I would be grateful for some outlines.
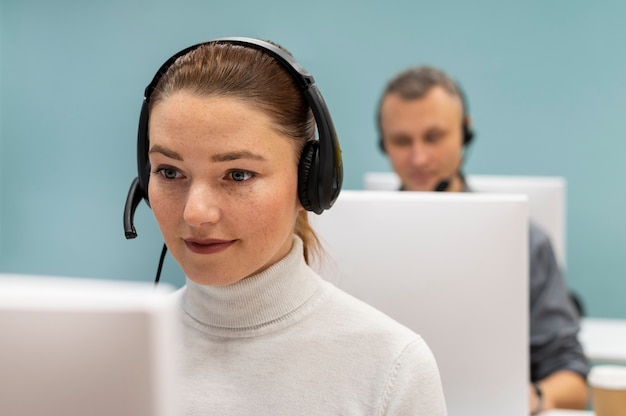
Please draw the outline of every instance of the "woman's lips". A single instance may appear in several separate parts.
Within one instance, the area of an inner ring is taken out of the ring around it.
[[[190,239],[185,239],[185,245],[191,252],[199,254],[212,254],[221,252],[229,248],[233,243],[234,245],[235,240],[220,240],[210,239],[206,240]]]

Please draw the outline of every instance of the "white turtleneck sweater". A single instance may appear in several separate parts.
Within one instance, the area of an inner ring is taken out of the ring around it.
[[[295,236],[292,249],[286,257],[263,272],[231,285],[218,287],[198,285],[188,279],[185,287],[181,289],[184,339],[182,402],[185,416],[208,415],[420,415],[437,416],[447,414],[436,362],[426,343],[421,337],[370,306],[345,293],[321,278],[305,264],[302,241]]]

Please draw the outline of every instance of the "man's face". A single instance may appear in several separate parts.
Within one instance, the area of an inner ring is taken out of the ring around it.
[[[462,183],[457,173],[460,168],[463,151],[463,135],[462,126],[463,110],[460,98],[452,95],[441,87],[435,86],[423,98],[407,100],[393,93],[384,97],[381,107],[381,127],[383,144],[394,170],[401,179],[404,189],[414,191],[433,191],[442,180],[451,181],[447,191],[462,191]]]

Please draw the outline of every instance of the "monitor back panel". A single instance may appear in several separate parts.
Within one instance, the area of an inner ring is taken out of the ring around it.
[[[468,175],[468,185],[477,192],[488,193],[520,193],[528,196],[529,206],[529,217],[548,234],[554,248],[556,257],[561,267],[566,269],[566,180],[562,177],[501,176],[492,175]]]
[[[566,267],[566,242],[567,238],[566,229],[566,213],[567,184],[565,178],[556,176],[528,176],[506,175],[467,175],[466,179],[469,186],[474,192],[489,193],[517,193],[527,195],[529,206],[529,217],[547,233],[551,240],[559,264],[564,270]],[[398,190],[400,186],[400,180],[394,172],[367,172],[364,176],[364,186],[366,190]]]
[[[311,223],[321,239],[326,252],[323,262],[314,266],[322,276],[356,297],[372,305],[424,337],[437,359],[449,413],[453,416],[526,416],[528,412],[528,218],[526,198],[520,195],[498,195],[344,191],[331,209],[320,216],[310,215]]]
[[[174,396],[178,383],[174,360],[177,338],[177,314],[173,298],[166,290],[154,290],[153,285],[28,276],[0,275],[0,327],[2,331],[0,348],[0,414],[27,416],[99,416],[122,415],[145,416],[173,416],[177,414],[177,404]]]

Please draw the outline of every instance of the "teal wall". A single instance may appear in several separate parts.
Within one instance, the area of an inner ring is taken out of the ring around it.
[[[590,316],[626,317],[626,218],[625,165],[626,101],[626,3],[618,1],[534,0],[521,2],[501,1],[352,1],[320,0],[308,3],[291,0],[167,1],[159,0],[90,2],[66,0],[0,0],[0,271],[121,279],[152,280],[161,246],[160,236],[149,209],[142,203],[135,218],[140,238],[126,242],[122,228],[122,209],[130,181],[135,175],[135,135],[143,89],[164,59],[187,45],[219,36],[236,35],[269,38],[285,45],[314,75],[333,114],[343,147],[346,188],[361,189],[364,171],[391,169],[377,149],[373,117],[379,93],[388,77],[410,65],[428,63],[444,68],[462,83],[468,95],[477,136],[465,168],[471,174],[563,175],[568,181],[568,283],[585,299]],[[164,281],[181,284],[182,275],[170,257],[164,268]]]

